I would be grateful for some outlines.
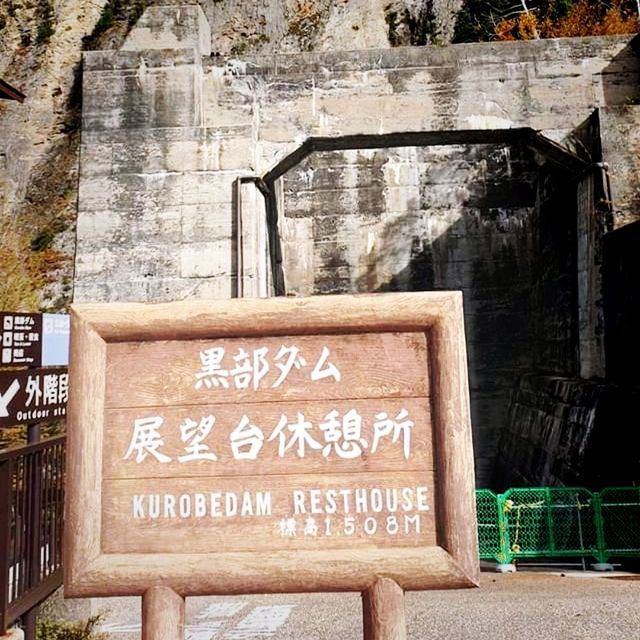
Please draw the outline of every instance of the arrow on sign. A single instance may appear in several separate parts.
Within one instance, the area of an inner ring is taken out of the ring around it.
[[[9,404],[20,388],[20,384],[18,380],[14,379],[12,383],[4,394],[0,394],[0,417],[8,417],[9,413],[7,408]]]

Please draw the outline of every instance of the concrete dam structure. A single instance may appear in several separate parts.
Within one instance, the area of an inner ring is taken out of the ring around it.
[[[604,483],[629,483],[639,480],[637,417],[638,382],[618,374],[626,349],[633,350],[634,331],[622,346],[613,338],[618,326],[631,327],[637,311],[637,281],[628,278],[623,289],[616,260],[627,270],[639,267],[630,242],[623,241],[640,220],[640,76],[639,39],[630,36],[225,57],[214,55],[208,21],[198,4],[148,7],[120,50],[87,52],[84,57],[82,138],[74,295],[76,302],[141,301],[398,291],[463,290],[478,486],[504,487],[508,484],[578,484],[598,488]]]

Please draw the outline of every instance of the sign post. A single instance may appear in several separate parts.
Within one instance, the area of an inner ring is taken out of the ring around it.
[[[27,445],[35,444],[40,441],[40,423],[53,422],[64,419],[68,392],[68,370],[69,316],[64,314],[31,313],[4,311],[0,313],[0,382],[0,428],[27,423]],[[42,469],[36,464],[28,465],[24,481],[28,489],[29,512],[25,519],[26,530],[31,537],[27,548],[22,550],[24,555],[22,565],[27,567],[27,577],[22,586],[24,591],[35,590],[44,581],[41,527],[42,513]],[[22,617],[27,640],[35,638],[37,606],[32,606]],[[0,489],[11,493],[9,485]],[[15,567],[21,566],[18,559],[14,558]],[[8,521],[1,526],[11,527]],[[7,604],[0,601],[0,606]]]
[[[362,591],[365,635],[368,640],[405,638],[403,590],[470,587],[477,584],[478,569],[473,470],[461,294],[441,292],[364,296],[142,304],[78,305],[72,309],[65,555],[65,596],[143,595],[143,639],[182,638],[185,596],[243,593]]]

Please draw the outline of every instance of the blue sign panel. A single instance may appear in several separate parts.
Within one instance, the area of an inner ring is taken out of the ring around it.
[[[43,313],[42,346],[42,366],[67,366],[69,359],[69,347],[70,319],[68,315],[64,314],[51,314]]]

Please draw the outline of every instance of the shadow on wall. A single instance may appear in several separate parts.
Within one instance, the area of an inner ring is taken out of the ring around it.
[[[631,384],[640,386],[640,334],[638,330],[640,326],[640,256],[638,252],[640,245],[640,222],[635,222],[606,235],[604,239],[604,270],[603,268],[606,359],[606,374],[609,381],[620,384]]]
[[[640,186],[638,186],[638,175],[640,168],[640,36],[637,35],[629,44],[604,70],[602,76],[604,96],[606,107],[602,116],[604,159],[608,162],[613,188],[614,212],[616,228],[640,219]]]
[[[584,486],[592,490],[599,490],[607,486],[635,486],[640,478],[640,433],[637,428],[637,408],[640,401],[640,387],[627,384],[612,384],[603,380],[590,380],[533,374],[526,374],[519,381],[512,398],[509,417],[512,428],[504,433],[498,466],[500,472],[495,484],[496,490],[503,490],[511,486],[544,485]]]
[[[640,104],[640,34],[637,34],[629,43],[604,69],[601,74],[605,106],[611,107]],[[629,87],[633,87],[633,92],[629,91]]]
[[[575,189],[567,188],[567,173],[545,162],[524,145],[460,145],[314,153],[284,177],[284,202],[285,274],[289,293],[343,293],[381,291],[463,290],[464,296],[477,478],[480,484],[491,483],[499,439],[506,426],[510,395],[514,381],[529,370],[574,376],[576,364],[576,218]],[[297,268],[302,261],[308,268]]]

